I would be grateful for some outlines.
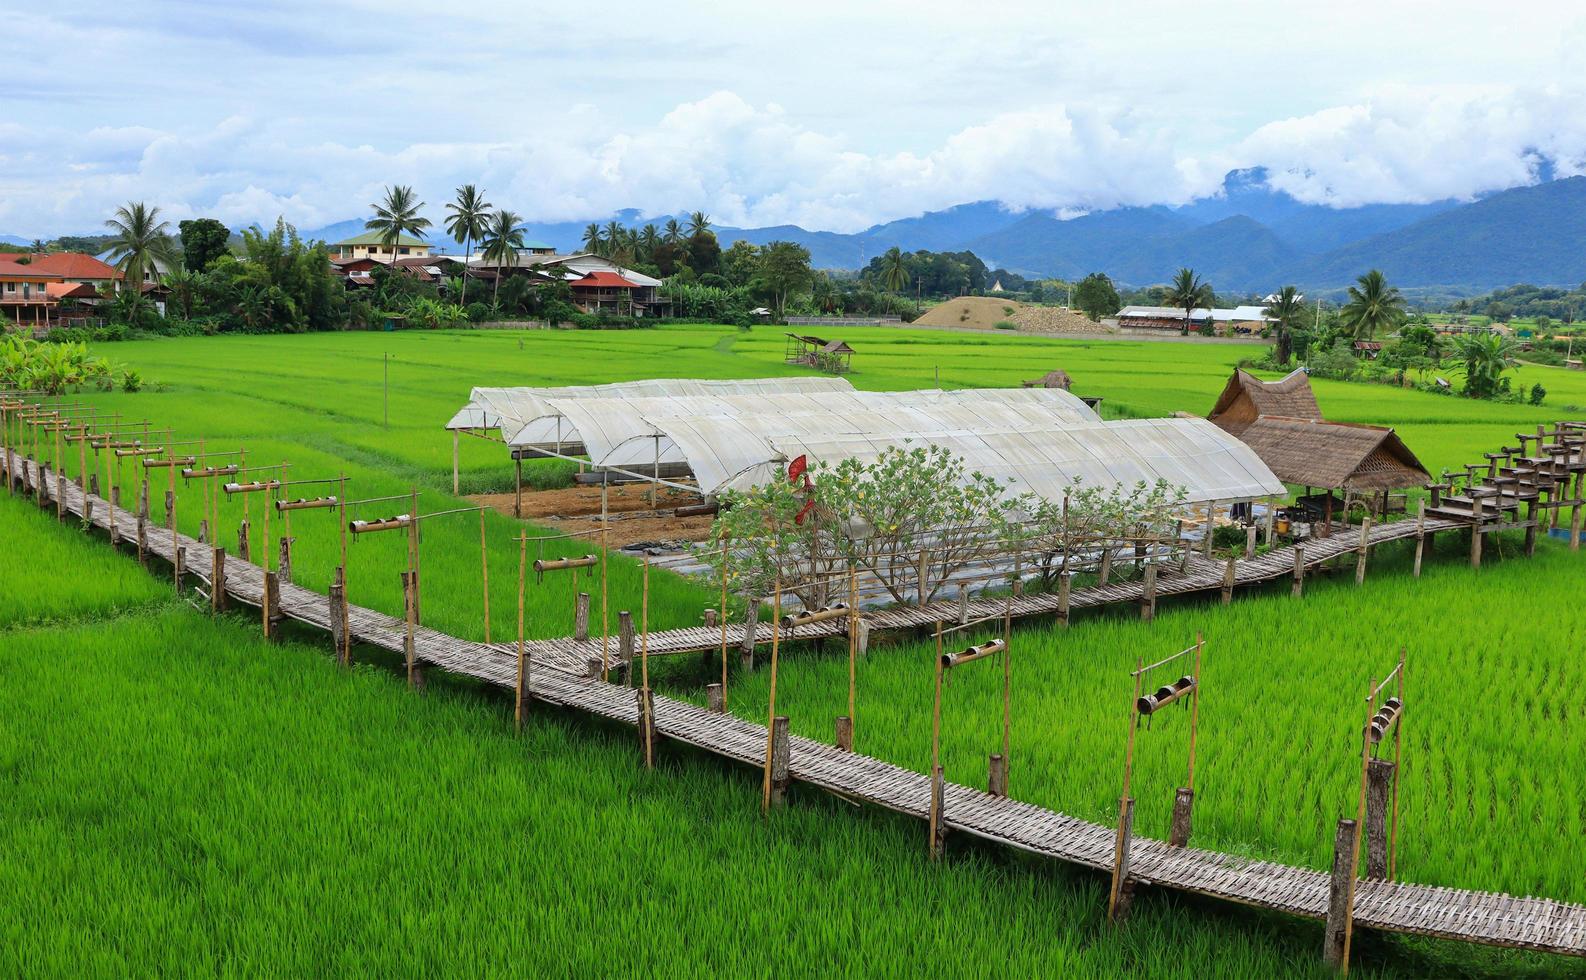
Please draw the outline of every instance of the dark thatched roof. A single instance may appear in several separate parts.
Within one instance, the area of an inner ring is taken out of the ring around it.
[[[1424,485],[1431,480],[1427,471],[1391,428],[1271,416],[1263,416],[1250,423],[1238,436],[1260,457],[1280,480],[1290,484],[1329,489],[1384,490]]]
[[[1321,420],[1322,415],[1306,374],[1300,369],[1277,381],[1265,382],[1242,370],[1237,370],[1230,379],[1209,416],[1210,420],[1232,434],[1237,435],[1258,418],[1265,416],[1279,416],[1289,418]]]
[[[1023,381],[1022,386],[1026,388],[1039,388],[1069,390],[1072,380],[1069,374],[1059,368],[1045,373],[1041,378]]]

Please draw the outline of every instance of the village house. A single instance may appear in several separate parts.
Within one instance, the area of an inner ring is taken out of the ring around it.
[[[1259,334],[1271,321],[1260,306],[1242,305],[1232,308],[1198,308],[1190,315],[1189,326],[1192,331],[1200,330],[1210,323],[1219,336]],[[1126,306],[1116,316],[1118,327],[1126,330],[1182,332],[1186,323],[1185,311],[1181,308],[1154,306]]]
[[[671,302],[660,293],[661,281],[592,253],[557,254],[553,252],[521,252],[513,265],[496,266],[477,258],[470,261],[470,275],[485,279],[518,274],[561,278],[569,284],[576,305],[584,312],[626,314],[637,316],[665,316]]]
[[[335,258],[350,259],[369,257],[388,263],[393,259],[392,247],[384,243],[381,232],[372,230],[334,244]],[[432,253],[430,244],[413,236],[404,234],[398,237],[395,247],[395,259],[410,256],[428,256]]]
[[[48,324],[59,300],[50,295],[49,286],[60,286],[64,281],[64,276],[35,268],[30,262],[19,262],[8,257],[0,258],[0,315],[12,324],[20,326],[43,326]]]

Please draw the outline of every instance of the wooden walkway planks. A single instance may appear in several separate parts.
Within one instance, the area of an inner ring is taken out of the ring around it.
[[[1357,884],[1355,922],[1363,927],[1586,957],[1586,907],[1563,902],[1400,883],[1362,881]],[[1134,880],[1315,919],[1325,918],[1329,877],[1322,872],[1190,848],[1170,848],[1166,843],[1137,837],[1132,844]],[[943,814],[950,829],[1045,857],[1103,870],[1111,867],[1114,830],[1012,799],[993,797],[967,786],[948,784]],[[794,735],[790,741],[790,771],[793,778],[825,790],[923,819],[928,813],[931,783],[927,775]],[[661,735],[758,768],[763,764],[767,732],[762,725],[656,695],[656,727]],[[536,699],[628,725],[637,725],[635,690],[582,677],[583,656],[540,656],[538,643],[534,666],[530,691]],[[515,680],[515,658],[498,649],[420,627],[415,638],[421,661],[509,688]],[[351,627],[355,640],[401,652],[405,626],[401,619],[353,606]],[[164,528],[149,528],[148,550],[170,560],[174,547],[186,547],[189,571],[208,580],[210,547]],[[282,613],[309,625],[328,629],[328,599],[319,593],[283,583],[280,598]],[[227,559],[227,594],[257,606],[263,591],[263,571],[255,564]],[[124,539],[135,538],[136,516],[93,497],[93,524],[107,529],[113,520]],[[81,516],[87,495],[70,483],[62,495],[66,511]],[[1335,555],[1354,550],[1359,540],[1336,547]],[[37,487],[30,471],[27,485]]]

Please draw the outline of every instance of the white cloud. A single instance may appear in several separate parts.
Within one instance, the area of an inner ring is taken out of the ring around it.
[[[1427,202],[1449,198],[1466,198],[1535,181],[1546,167],[1560,177],[1586,173],[1586,97],[1582,93],[1542,90],[1467,91],[1401,89],[1385,91],[1368,102],[1323,110],[1306,116],[1266,124],[1240,143],[1233,155],[1245,164],[1269,167],[1269,183],[1304,201],[1345,207],[1377,202]]]

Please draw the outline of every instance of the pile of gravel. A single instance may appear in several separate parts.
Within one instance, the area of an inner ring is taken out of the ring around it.
[[[1116,333],[1117,329],[1088,319],[1083,314],[1062,308],[1030,305],[1022,308],[1011,318],[1021,332],[1051,334],[1083,334]]]

